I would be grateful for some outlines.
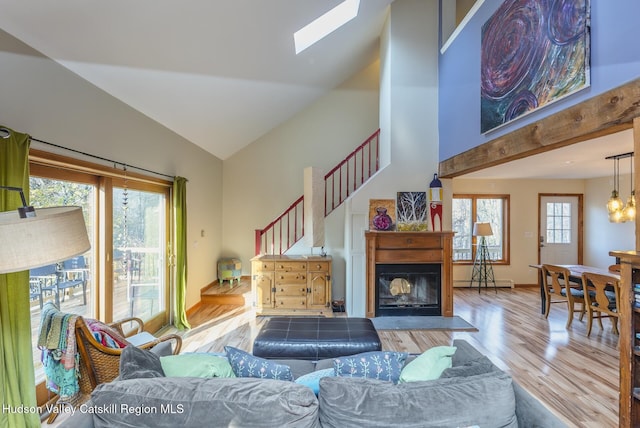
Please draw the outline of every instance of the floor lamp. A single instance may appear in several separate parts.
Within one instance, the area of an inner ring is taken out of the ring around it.
[[[478,292],[480,292],[483,282],[486,288],[488,288],[488,282],[492,282],[497,294],[497,288],[491,261],[486,242],[486,236],[492,236],[493,232],[490,223],[481,223],[475,222],[473,229],[473,236],[479,237],[479,243],[478,243],[472,271],[472,275],[469,287],[472,287],[474,282],[478,282]]]

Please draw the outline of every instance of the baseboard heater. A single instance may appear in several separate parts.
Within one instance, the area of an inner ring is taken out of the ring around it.
[[[509,279],[496,279],[495,281],[497,287],[506,288],[514,288],[515,284],[513,280]],[[454,280],[453,283],[454,288],[460,288],[469,287],[470,283],[470,280],[458,279],[460,280]],[[477,288],[478,284],[477,281],[474,281],[473,288]],[[489,287],[493,287],[493,283],[489,281],[487,284]],[[484,283],[482,285],[484,288]]]

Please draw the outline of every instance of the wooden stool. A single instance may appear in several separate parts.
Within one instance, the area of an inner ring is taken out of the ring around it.
[[[240,259],[234,258],[223,258],[218,261],[217,266],[217,271],[219,283],[222,284],[225,280],[229,280],[231,288],[233,285],[233,280],[236,280],[239,285],[242,272],[241,263]]]

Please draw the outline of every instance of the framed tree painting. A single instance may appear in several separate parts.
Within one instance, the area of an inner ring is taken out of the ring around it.
[[[396,208],[397,216],[396,229],[399,231],[428,231],[428,208],[426,192],[397,192]]]
[[[590,0],[505,0],[491,17],[483,24],[481,32],[481,132],[485,133],[520,117],[572,94],[590,85]]]

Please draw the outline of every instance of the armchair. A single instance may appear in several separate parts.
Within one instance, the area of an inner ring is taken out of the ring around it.
[[[79,383],[80,393],[83,397],[82,402],[89,398],[90,394],[97,385],[115,380],[119,373],[119,365],[122,349],[109,348],[98,342],[82,317],[77,317],[75,330],[76,342],[80,359],[79,369],[80,373]],[[158,338],[142,330],[144,326],[142,320],[135,318],[127,318],[109,325],[124,335],[123,325],[129,322],[135,322],[138,326],[139,331],[125,338],[128,343],[143,349],[149,349],[163,342],[173,341],[172,354],[179,354],[182,343],[181,337],[175,334],[168,334]]]
[[[74,370],[76,374],[77,383],[72,395],[64,396],[65,403],[76,407],[89,399],[92,391],[100,384],[110,382],[119,375],[120,357],[125,346],[131,345],[144,349],[151,349],[163,343],[167,344],[168,349],[163,347],[162,354],[179,354],[183,340],[177,334],[167,334],[158,338],[149,333],[144,331],[144,323],[139,318],[132,318],[124,319],[114,323],[106,324],[93,320],[86,320],[81,316],[59,312],[51,303],[47,303],[43,312],[40,337],[47,339],[48,346],[43,346],[39,340],[39,347],[45,352],[59,353],[60,350],[52,349],[59,341],[54,338],[50,341],[51,324],[55,318],[68,320],[73,323],[75,329],[64,330],[74,332],[77,359]],[[106,333],[117,344],[118,348],[106,346],[95,336],[104,337]],[[59,379],[57,363],[53,362],[49,370],[45,364],[45,373],[52,373],[55,380]],[[133,323],[136,327],[125,334],[124,326],[128,323]],[[59,412],[54,412],[49,415],[49,423],[53,422]],[[161,350],[153,350],[159,354]],[[58,405],[62,404],[61,400]]]

